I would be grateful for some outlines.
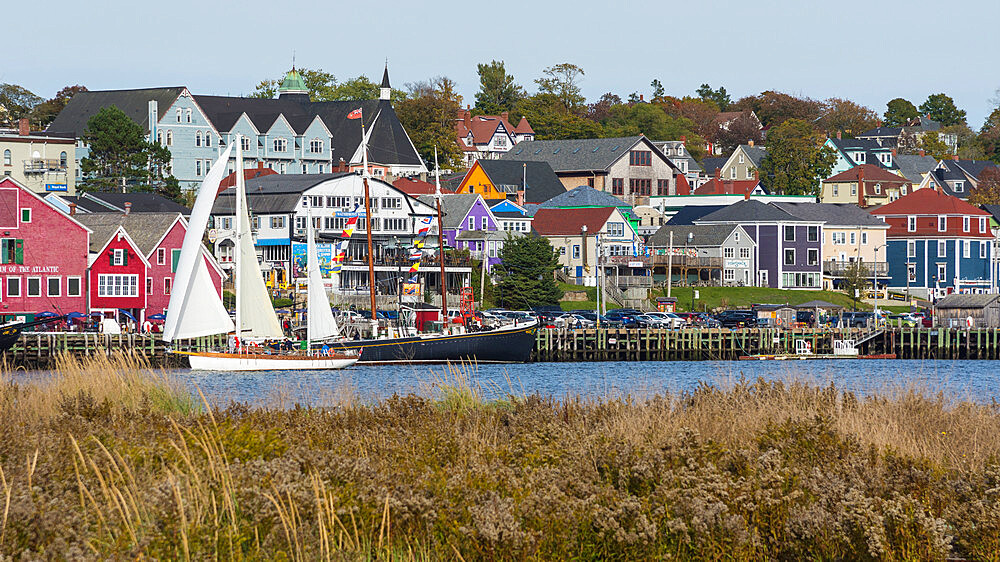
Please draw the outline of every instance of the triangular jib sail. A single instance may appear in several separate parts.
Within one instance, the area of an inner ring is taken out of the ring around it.
[[[203,254],[202,241],[221,180],[224,176],[233,146],[232,142],[207,173],[202,183],[188,223],[173,283],[164,328],[164,340],[168,341],[230,332],[234,326],[213,283]]]
[[[311,213],[308,217],[307,251],[308,295],[307,339],[312,340],[320,340],[336,336],[339,330],[330,305],[319,264],[313,229]]]

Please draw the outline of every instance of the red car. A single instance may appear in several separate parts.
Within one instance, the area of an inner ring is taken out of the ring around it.
[[[696,313],[688,312],[679,312],[675,315],[685,320],[688,325],[694,325],[700,323],[701,319]]]

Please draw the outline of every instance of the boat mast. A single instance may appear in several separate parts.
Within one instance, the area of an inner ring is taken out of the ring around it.
[[[242,333],[240,297],[239,299],[241,278],[240,257],[241,224],[242,202],[245,190],[243,166],[242,145],[242,135],[236,134],[236,161],[235,168],[236,182],[235,205],[235,249],[233,259],[235,275],[234,280],[235,312],[235,336],[238,341]]]
[[[311,207],[307,207],[307,237],[306,260],[307,278],[310,284],[312,281],[310,267],[311,260],[310,253],[316,252],[313,229],[313,222],[312,218]],[[311,326],[312,302],[313,287],[307,285],[306,322],[306,344],[305,348],[308,355],[310,350],[311,340]]]
[[[362,135],[362,145],[363,175],[364,194],[366,213],[366,225],[367,251],[369,275],[369,287],[371,306],[371,317],[374,329],[373,337],[377,337],[377,326],[378,324],[376,302],[373,244],[372,236],[373,224],[370,201],[369,176],[367,148],[367,137],[365,133],[363,118],[361,119]],[[373,120],[373,127],[376,120]]]
[[[447,299],[444,246],[443,241],[442,213],[441,206],[441,193],[437,149],[435,145],[435,179],[436,193],[439,255],[440,271],[441,278],[442,314],[443,321],[447,323]]]

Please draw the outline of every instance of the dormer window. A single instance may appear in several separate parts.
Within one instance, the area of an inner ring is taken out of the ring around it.
[[[863,152],[856,152],[855,154],[855,158],[854,158],[856,163],[861,164],[865,163],[865,153]]]
[[[875,194],[881,194],[881,185],[880,183],[876,183],[874,187]]]
[[[956,193],[960,193],[964,191],[964,181],[956,181],[954,184],[954,190]]]

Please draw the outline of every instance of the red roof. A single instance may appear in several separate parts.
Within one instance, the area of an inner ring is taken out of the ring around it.
[[[516,128],[515,127],[514,132],[521,134],[534,134],[533,130],[525,117],[522,117]]]
[[[533,229],[543,236],[562,235],[580,235],[583,225],[587,225],[587,233],[596,233],[601,230],[616,208],[611,207],[593,208],[559,209],[538,209],[533,217],[532,224]]]
[[[244,179],[247,180],[269,175],[277,174],[277,172],[272,169],[260,166],[255,168],[244,169]],[[236,182],[236,173],[235,171],[221,180],[219,188],[220,192],[227,188],[235,186]]]
[[[411,196],[425,195],[434,194],[436,191],[435,184],[417,179],[409,178],[400,178],[393,182],[393,186],[398,189]],[[441,190],[442,193],[450,194],[454,193],[453,191],[442,187]]]
[[[691,187],[685,175],[681,174],[676,174],[675,178],[676,180],[676,195],[687,195],[691,194]]]
[[[461,145],[465,146],[465,140],[471,131],[474,144],[488,144],[495,133],[498,126],[502,124],[511,136],[515,133],[526,134],[535,134],[524,116],[516,127],[512,126],[508,120],[506,112],[500,116],[488,115],[471,116],[470,109],[460,109],[455,123],[456,134],[461,141]]]
[[[875,165],[869,164],[861,164],[824,180],[824,183],[828,182],[833,183],[842,183],[857,182],[859,175],[859,171],[862,172],[866,185],[868,181],[882,182],[911,183],[908,179]]]
[[[694,194],[701,195],[713,195],[730,194],[745,195],[752,192],[759,184],[759,180],[720,180],[716,177],[694,190]]]
[[[989,216],[990,214],[959,198],[941,193],[934,189],[927,188],[914,191],[892,202],[871,211],[875,215],[960,215]]]

